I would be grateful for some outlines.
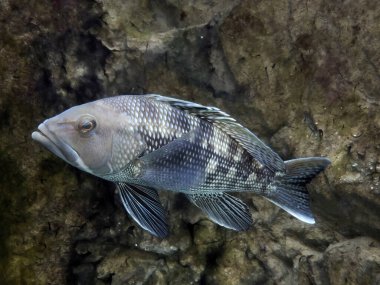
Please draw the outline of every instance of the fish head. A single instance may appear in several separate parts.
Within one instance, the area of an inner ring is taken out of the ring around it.
[[[112,127],[112,122],[119,114],[110,107],[97,101],[73,107],[56,116],[46,120],[38,126],[38,130],[32,133],[32,138],[43,145],[43,146],[68,163],[86,172],[99,176],[109,174],[112,170],[110,163],[112,155],[112,145],[114,129]]]

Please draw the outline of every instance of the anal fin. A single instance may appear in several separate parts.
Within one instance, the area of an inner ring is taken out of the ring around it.
[[[252,218],[247,205],[239,199],[232,196],[226,193],[200,193],[198,194],[186,194],[189,200],[205,212],[211,220],[220,225],[233,230],[240,231],[247,230],[253,223]]]
[[[166,214],[159,200],[158,194],[156,190],[151,188],[134,185],[130,185],[125,183],[117,183],[117,186],[121,200],[126,210],[135,221],[144,229],[153,235],[162,238],[166,237],[169,232],[169,227],[166,220]]]

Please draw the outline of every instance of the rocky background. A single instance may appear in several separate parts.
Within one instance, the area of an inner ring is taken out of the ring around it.
[[[380,4],[371,0],[341,1],[237,1],[200,1],[148,0],[141,1],[1,0],[0,8],[0,284],[380,284]],[[228,112],[253,131],[286,159],[308,156],[329,156],[333,164],[309,186],[317,225],[303,224],[262,198],[246,194],[242,197],[250,206],[256,224],[250,231],[238,233],[222,228],[210,222],[181,196],[163,192],[162,199],[170,214],[171,236],[161,241],[137,228],[124,212],[111,184],[74,169],[32,141],[29,135],[42,120],[77,104],[112,95],[159,93],[218,107]]]

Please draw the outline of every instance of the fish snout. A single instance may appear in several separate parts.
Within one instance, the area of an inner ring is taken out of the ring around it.
[[[36,141],[53,153],[62,159],[71,164],[75,164],[78,159],[78,155],[75,150],[62,139],[53,131],[50,130],[51,120],[46,120],[37,127],[37,131],[32,132],[32,139]]]

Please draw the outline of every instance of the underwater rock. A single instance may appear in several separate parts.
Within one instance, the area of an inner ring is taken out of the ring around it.
[[[343,282],[347,284],[378,284],[380,281],[380,249],[378,241],[364,237],[360,237],[354,239],[348,240],[329,246],[329,247],[324,254],[324,262],[327,269],[327,273],[331,284],[340,284]]]
[[[379,82],[380,50],[378,22],[379,6],[376,1],[364,0],[339,2],[313,1],[202,1],[179,2],[175,1],[33,1],[0,1],[0,129],[2,133],[0,137],[0,284],[332,284],[379,284],[380,198],[380,95]],[[333,164],[308,187],[316,220],[316,225],[303,224],[262,198],[245,193],[240,196],[251,208],[254,225],[248,232],[235,232],[216,226],[180,195],[162,192],[161,199],[169,214],[171,236],[164,240],[152,237],[133,224],[124,211],[111,184],[77,171],[32,142],[30,135],[40,121],[72,106],[109,95],[159,93],[221,108],[256,133],[285,159],[312,156],[328,156]]]

